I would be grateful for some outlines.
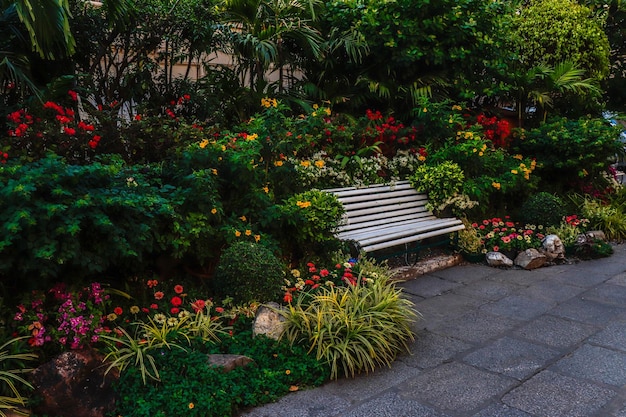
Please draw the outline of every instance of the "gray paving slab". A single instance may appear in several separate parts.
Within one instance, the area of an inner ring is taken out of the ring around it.
[[[616,394],[613,390],[595,385],[586,381],[549,371],[543,371],[505,395],[502,400],[506,405],[526,412],[536,417],[585,417],[592,416],[609,403]]]
[[[432,328],[433,332],[439,334],[478,344],[497,338],[508,332],[511,328],[518,325],[521,322],[507,317],[494,315],[484,311],[475,311],[458,318],[447,321],[438,326]]]
[[[408,293],[419,296],[424,298],[428,298],[441,295],[461,286],[462,284],[447,280],[431,275],[428,275],[403,283],[402,288]]]
[[[513,294],[495,302],[483,305],[481,310],[494,314],[518,320],[528,320],[538,316],[546,312],[555,306],[557,304],[523,295]]]
[[[605,327],[605,328],[588,339],[589,343],[606,347],[616,350],[620,350],[626,352],[626,322],[614,322]]]
[[[619,387],[626,385],[626,353],[617,351],[602,347],[586,344],[576,350],[569,356],[562,359],[549,368],[549,369],[574,377],[581,378],[605,384],[613,385]]]
[[[626,303],[621,307],[600,302],[593,300],[586,300],[582,298],[575,298],[559,305],[548,312],[553,315],[589,324],[603,326],[626,317]]]
[[[471,366],[460,363],[451,363],[442,365],[408,381],[399,388],[401,396],[408,399],[416,399],[441,411],[453,414],[470,415],[488,402],[500,397],[516,384],[514,379],[484,371]]]
[[[528,378],[544,367],[545,365],[561,356],[559,351],[543,346],[510,337],[505,337],[496,341],[465,356],[463,361],[478,368],[484,369],[520,380]]]
[[[422,330],[416,334],[416,340],[412,347],[411,354],[405,354],[399,357],[398,360],[410,366],[426,369],[438,366],[449,361],[458,354],[474,348],[472,344],[468,343],[456,338],[437,334],[427,330]]]
[[[399,285],[425,318],[413,326],[417,338],[411,345],[412,354],[401,354],[390,368],[381,368],[372,373],[328,383],[319,388],[291,393],[275,403],[242,412],[240,417],[379,417],[383,416],[438,417],[626,417],[626,245],[616,245],[614,256],[597,260],[553,265],[531,271],[489,267],[485,265],[461,265],[421,276]]]
[[[543,315],[534,319],[523,326],[514,330],[513,334],[519,337],[535,342],[559,349],[564,349],[573,348],[589,337],[600,331],[600,327],[582,323],[559,317],[548,315]]]

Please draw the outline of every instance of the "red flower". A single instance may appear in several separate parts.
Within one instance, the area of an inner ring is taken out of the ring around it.
[[[152,288],[156,286],[157,284],[158,286],[158,281],[156,280],[148,280],[147,283],[148,288]]]
[[[69,89],[68,94],[71,98],[73,101],[77,101],[77,93],[75,91],[71,90],[70,91]]]
[[[123,309],[122,308],[118,306],[119,307],[115,307],[113,311],[115,314],[119,316],[122,315],[123,311]]]
[[[291,294],[292,293],[287,292],[284,296],[283,300],[285,301],[283,302],[291,303],[293,298]]]
[[[216,309],[215,309],[217,313],[223,313],[224,311],[225,310],[221,307],[216,307]]]
[[[178,314],[180,311],[180,309],[176,307],[172,307],[170,310],[171,313],[174,314]]]
[[[195,302],[191,303],[191,305],[195,313],[196,312],[197,313],[201,311],[205,308],[206,304],[204,300],[200,299],[201,300],[196,300]]]
[[[176,307],[182,305],[182,300],[180,297],[176,296],[175,296],[171,298],[171,304]]]
[[[64,129],[64,133],[68,135],[72,136],[76,134],[76,130],[72,128],[66,127]]]
[[[157,291],[154,295],[154,296],[156,300],[160,300],[163,299],[164,295],[164,293],[160,291]]]
[[[154,310],[158,309],[158,305],[154,303],[150,305],[150,308]]]
[[[179,285],[176,285],[174,288],[175,293],[180,294],[182,294],[184,290],[183,286]]]
[[[143,118],[142,117],[140,114],[136,114],[138,115],[135,115],[134,119],[137,121],[139,121]]]

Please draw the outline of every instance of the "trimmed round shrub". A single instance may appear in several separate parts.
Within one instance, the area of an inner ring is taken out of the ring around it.
[[[563,217],[567,215],[565,205],[561,198],[555,195],[545,192],[540,192],[528,198],[522,206],[518,215],[520,222],[527,224],[531,224],[547,226],[555,226],[559,225]]]
[[[214,277],[216,290],[219,295],[233,297],[236,303],[245,303],[253,301],[265,302],[279,300],[281,293],[281,288],[284,284],[284,272],[286,267],[268,248],[253,242],[237,242],[226,249],[221,255]]]

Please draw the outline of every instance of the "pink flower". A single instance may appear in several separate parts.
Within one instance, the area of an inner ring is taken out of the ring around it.
[[[180,294],[182,294],[184,290],[183,286],[179,285],[176,285],[174,288],[175,293]]]

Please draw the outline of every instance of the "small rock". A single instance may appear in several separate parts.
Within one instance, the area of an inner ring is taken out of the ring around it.
[[[544,265],[548,261],[548,257],[534,248],[530,248],[523,251],[519,253],[515,260],[515,264],[525,269],[529,270],[538,268]]]
[[[270,338],[277,340],[280,338],[284,328],[285,318],[277,312],[281,309],[280,305],[274,302],[271,302],[258,308],[253,326],[253,337],[262,334]]]
[[[245,367],[254,360],[246,356],[241,355],[229,354],[209,354],[208,357],[209,364],[215,366],[222,367],[224,372],[229,372],[233,370],[238,367]]]
[[[489,266],[505,266],[509,267],[513,266],[513,261],[509,258],[500,252],[496,252],[492,251],[487,253],[485,257],[487,262]]]
[[[32,372],[31,377],[35,391],[32,396],[42,399],[32,410],[38,415],[46,415],[51,417],[62,416],[67,416],[71,409],[71,417],[104,417],[115,411],[115,394],[111,384],[120,377],[115,367],[105,376],[105,371],[108,366],[103,364],[104,356],[92,350],[82,350],[80,351],[70,351],[62,353],[50,361],[41,365]]]
[[[565,248],[561,240],[558,236],[554,234],[550,234],[545,237],[542,242],[543,249],[544,249],[543,253],[547,256],[549,260],[561,259],[565,259]]]

